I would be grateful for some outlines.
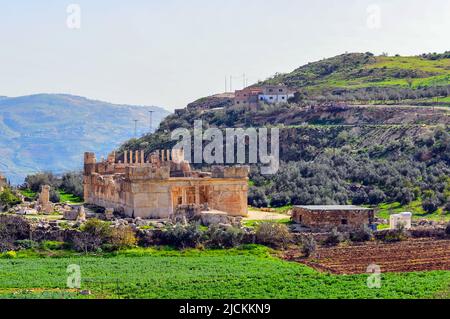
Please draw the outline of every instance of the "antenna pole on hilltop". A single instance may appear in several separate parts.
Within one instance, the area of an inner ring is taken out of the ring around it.
[[[243,74],[243,89],[245,89],[246,83],[246,77],[244,72]]]
[[[152,123],[152,119],[154,111],[148,111],[149,113],[149,125],[150,133],[152,132],[153,128]]]
[[[232,77],[230,74],[230,92],[234,91],[233,90],[232,85]]]
[[[227,76],[225,76],[225,94],[227,91]]]

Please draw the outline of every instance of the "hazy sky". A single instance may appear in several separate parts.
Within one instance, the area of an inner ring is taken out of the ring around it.
[[[0,95],[15,96],[37,93],[69,93],[116,103],[120,103],[162,106],[170,110],[182,107],[200,97],[224,91],[225,76],[234,76],[233,89],[243,87],[242,73],[246,73],[250,84],[278,72],[288,72],[305,63],[347,52],[365,52],[413,55],[425,52],[442,52],[450,49],[450,0],[383,0],[377,1],[355,0],[189,0],[53,1],[25,0],[6,1],[0,0]],[[72,3],[80,5],[80,29],[69,28],[67,8]]]

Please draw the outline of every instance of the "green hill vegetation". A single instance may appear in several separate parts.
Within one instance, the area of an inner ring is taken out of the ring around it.
[[[446,98],[449,94],[450,72],[450,52],[442,54],[426,54],[419,56],[375,56],[370,53],[352,53],[344,54],[302,66],[287,74],[278,74],[271,78],[258,84],[284,84],[299,92],[297,99],[340,100],[377,101],[390,101],[427,99],[438,98]]]
[[[262,177],[256,164],[252,166],[249,199],[250,204],[259,207],[280,207],[296,204],[348,204],[369,205],[380,208],[382,218],[387,217],[390,212],[413,210],[417,218],[450,219],[450,111],[445,104],[449,100],[450,74],[450,54],[432,54],[413,57],[391,57],[357,53],[342,55],[303,66],[290,73],[275,76],[263,83],[285,84],[298,91],[295,98],[288,103],[277,105],[262,105],[256,110],[235,106],[213,109],[192,106],[166,118],[155,133],[123,143],[118,153],[125,149],[144,149],[148,153],[157,149],[170,148],[174,143],[170,138],[170,132],[181,127],[192,129],[195,120],[203,120],[204,127],[218,127],[224,129],[228,127],[276,127],[280,129],[280,169],[276,175]],[[377,104],[393,103],[397,104],[442,105],[440,107],[368,105],[358,108],[347,101]],[[195,166],[207,170],[208,166]]]

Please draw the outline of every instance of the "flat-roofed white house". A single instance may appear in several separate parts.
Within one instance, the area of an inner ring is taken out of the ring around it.
[[[235,105],[243,105],[252,107],[256,107],[259,103],[276,104],[287,102],[289,98],[294,97],[294,93],[290,91],[288,87],[283,85],[266,85],[259,87],[248,87],[241,90],[235,90]]]
[[[260,102],[264,102],[270,104],[276,104],[280,103],[287,102],[289,98],[294,97],[294,94],[291,92],[289,90],[286,86],[280,85],[268,85],[262,87],[262,92],[258,95],[258,99]]]

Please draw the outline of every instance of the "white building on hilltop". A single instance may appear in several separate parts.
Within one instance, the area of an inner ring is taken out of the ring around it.
[[[287,102],[289,98],[294,97],[294,94],[290,92],[288,88],[286,86],[270,85],[269,85],[261,87],[262,91],[258,96],[258,101],[263,102],[270,104],[276,104],[280,103]]]
[[[241,90],[236,90],[235,92],[234,105],[243,105],[253,107],[257,107],[260,103],[275,104],[283,103],[287,102],[289,98],[294,97],[294,95],[286,86],[282,85],[266,85],[259,87],[248,87]]]

